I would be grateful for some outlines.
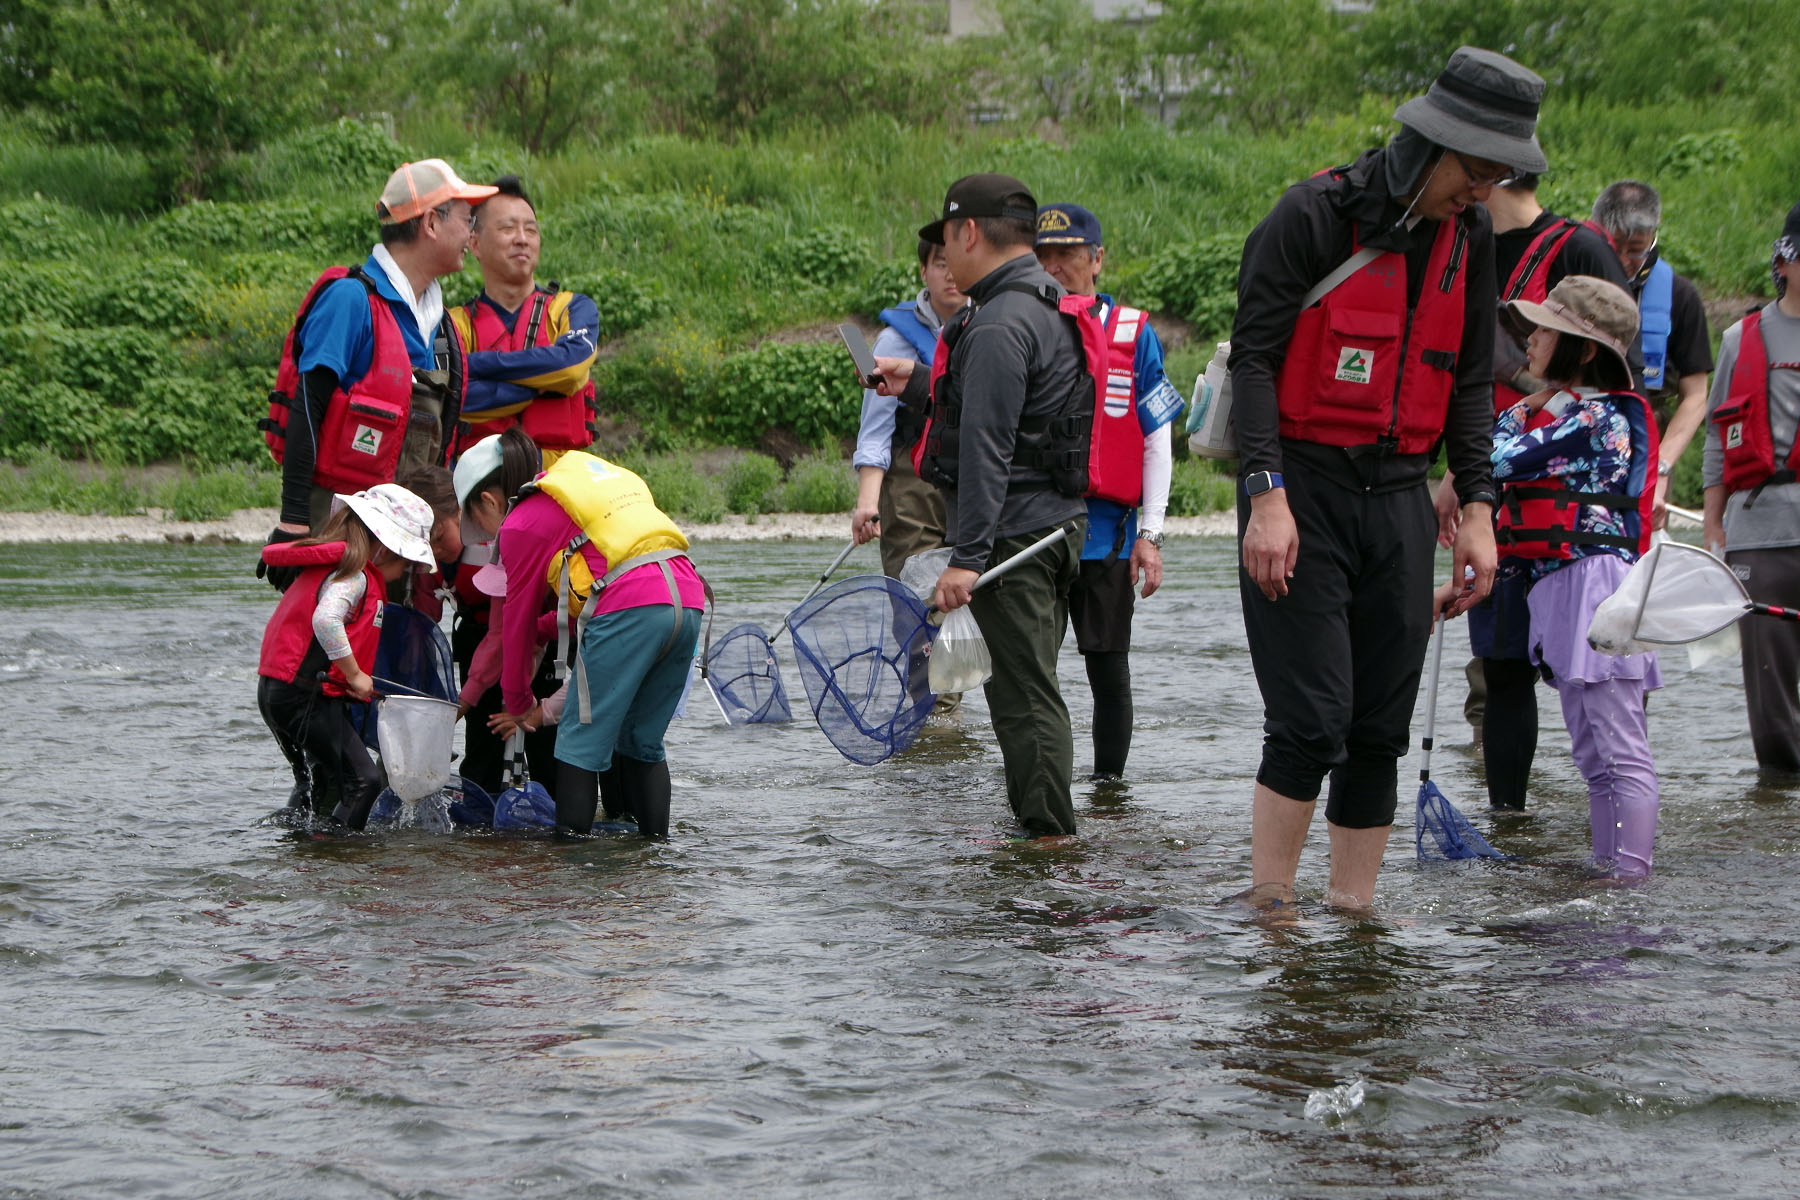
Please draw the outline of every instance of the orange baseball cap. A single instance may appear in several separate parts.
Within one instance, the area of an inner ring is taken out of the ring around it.
[[[390,176],[381,194],[378,218],[384,225],[408,221],[450,200],[461,199],[475,204],[495,194],[498,188],[487,185],[471,185],[463,181],[443,159],[431,158],[414,163],[405,163]]]

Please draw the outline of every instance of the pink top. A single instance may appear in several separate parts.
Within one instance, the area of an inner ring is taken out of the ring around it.
[[[506,712],[522,715],[537,702],[531,691],[544,601],[556,604],[555,592],[547,580],[550,560],[582,531],[554,498],[539,491],[516,503],[502,524],[497,545],[507,581],[506,602],[498,605],[499,615],[490,615],[490,628],[499,627],[502,665],[500,675]],[[669,604],[669,590],[659,564],[649,564],[625,573],[604,590],[596,607],[596,615],[630,608]],[[704,588],[690,561],[685,556],[668,562],[683,608],[703,609]],[[596,581],[609,570],[605,557],[589,542],[580,549]],[[547,626],[554,638],[554,623]]]

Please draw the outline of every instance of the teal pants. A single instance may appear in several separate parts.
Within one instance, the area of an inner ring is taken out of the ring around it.
[[[650,604],[601,614],[592,619],[583,631],[580,652],[586,668],[591,706],[588,723],[582,723],[574,676],[559,725],[555,751],[556,759],[596,773],[607,770],[616,752],[644,763],[665,761],[664,735],[683,693],[698,637],[701,610]]]
[[[1078,574],[1083,521],[1077,520],[1072,535],[974,593],[970,607],[989,649],[993,674],[984,689],[995,734],[1003,755],[1007,797],[1013,813],[1028,833],[1035,835],[1073,834],[1076,828],[1072,801],[1073,745],[1070,718],[1057,682],[1057,659],[1068,621],[1068,593]],[[988,565],[998,564],[1053,530],[1056,526],[998,540]]]

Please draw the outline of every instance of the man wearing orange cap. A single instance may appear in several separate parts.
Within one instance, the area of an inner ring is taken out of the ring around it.
[[[459,417],[464,384],[463,346],[446,314],[438,278],[461,270],[475,203],[495,194],[495,187],[466,184],[441,158],[403,164],[388,180],[375,207],[381,239],[360,267],[327,269],[303,300],[284,350],[268,417],[260,424],[283,473],[280,521],[269,542],[296,541],[324,522],[333,492],[352,492],[393,480],[402,469],[422,465],[443,465]],[[267,573],[278,588],[287,583],[273,567]]]

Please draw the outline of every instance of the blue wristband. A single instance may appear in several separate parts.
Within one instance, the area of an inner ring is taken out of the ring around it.
[[[1244,493],[1251,498],[1268,491],[1285,486],[1282,474],[1266,471],[1259,471],[1246,476],[1242,483]]]

